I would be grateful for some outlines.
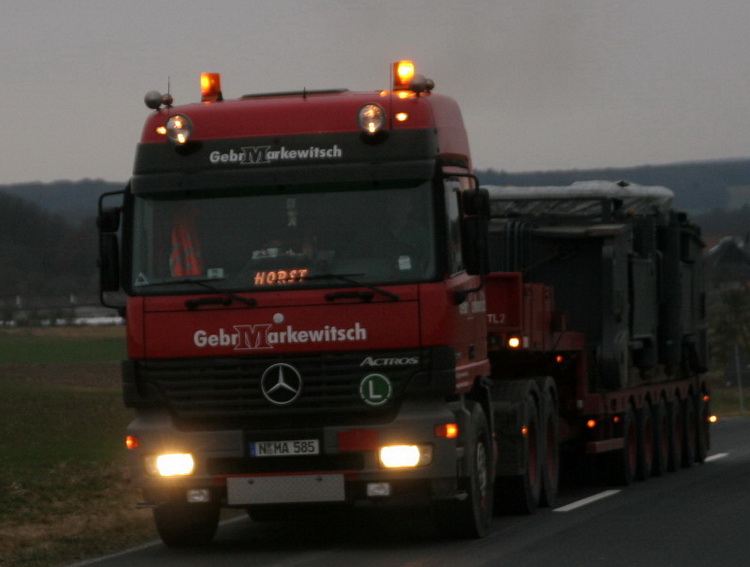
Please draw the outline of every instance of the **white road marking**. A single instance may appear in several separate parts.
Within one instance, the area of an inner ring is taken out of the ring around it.
[[[709,456],[705,458],[705,462],[710,462],[718,460],[725,458],[729,456],[729,453],[717,453],[717,454]]]
[[[554,509],[553,512],[568,512],[614,495],[622,491],[618,490],[608,490],[558,508]],[[705,463],[716,461],[728,457],[730,453],[718,453],[705,458]]]
[[[581,507],[588,505],[592,503],[615,495],[621,492],[621,490],[608,490],[580,500],[553,510],[553,512],[568,512]]]

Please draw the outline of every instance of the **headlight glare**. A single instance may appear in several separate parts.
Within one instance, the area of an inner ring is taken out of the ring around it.
[[[380,448],[379,455],[381,465],[386,468],[411,468],[419,466],[425,466],[431,463],[432,459],[432,445],[394,445],[392,446],[385,446]]]
[[[173,453],[169,454],[152,455],[145,458],[145,467],[148,473],[155,476],[169,477],[174,476],[185,476],[193,473],[195,466],[195,462],[192,455],[188,453]]]

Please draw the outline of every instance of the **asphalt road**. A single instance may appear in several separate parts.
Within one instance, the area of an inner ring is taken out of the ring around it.
[[[496,517],[491,535],[481,540],[448,540],[439,538],[426,517],[412,514],[384,517],[361,515],[335,520],[323,519],[314,523],[254,523],[243,517],[221,525],[214,546],[203,550],[171,551],[158,542],[112,556],[76,564],[76,567],[206,567],[353,567],[470,567],[487,566],[539,567],[626,566],[643,567],[748,566],[750,556],[750,419],[731,417],[713,426],[710,457],[706,463],[621,489],[605,486],[566,486],[553,509],[544,509],[529,517]]]

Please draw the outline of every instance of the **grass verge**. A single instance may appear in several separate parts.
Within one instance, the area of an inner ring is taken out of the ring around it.
[[[711,396],[711,411],[721,419],[725,417],[750,416],[750,388],[745,388],[742,397],[740,397],[738,390],[734,388],[721,387],[712,389]]]
[[[0,564],[4,567],[51,567],[66,564],[156,538],[149,514],[134,507],[139,495],[129,485],[122,436],[132,412],[123,407],[120,388],[119,361],[124,355],[123,328],[51,329],[0,329],[0,445]]]

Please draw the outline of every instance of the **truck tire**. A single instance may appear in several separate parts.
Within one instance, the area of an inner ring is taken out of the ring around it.
[[[467,477],[459,480],[466,490],[466,497],[459,500],[438,503],[435,508],[435,516],[441,533],[447,537],[472,538],[481,538],[489,534],[493,513],[493,462],[494,446],[487,418],[480,404],[475,404],[471,410],[465,446],[466,450]]]
[[[613,484],[626,486],[632,483],[635,478],[638,466],[638,437],[635,413],[632,406],[629,404],[627,409],[622,416],[621,424],[623,440],[624,444],[622,448],[606,455],[607,471],[608,478]]]
[[[218,527],[220,509],[217,504],[166,503],[153,509],[154,521],[158,532],[164,544],[172,548],[200,547],[208,545],[212,542]]]
[[[548,376],[543,382],[540,387],[542,394],[541,427],[542,431],[541,441],[542,461],[540,506],[553,507],[556,500],[558,490],[560,469],[559,440],[559,421],[556,390],[556,386],[554,380]]]
[[[654,435],[654,452],[652,474],[656,477],[662,476],[666,473],[670,457],[669,424],[669,417],[666,403],[664,399],[660,398],[658,403],[653,408],[652,414]]]
[[[644,405],[637,414],[637,460],[636,479],[642,481],[647,480],[651,475],[653,466],[654,454],[654,430],[653,417],[650,404],[646,401]]]
[[[682,460],[684,440],[685,435],[683,423],[682,401],[676,396],[668,406],[668,424],[670,437],[669,438],[670,453],[668,463],[668,471],[675,472],[679,470],[682,465]]]
[[[499,451],[502,456],[503,450],[517,452],[517,457],[522,464],[522,473],[516,475],[497,477],[495,487],[495,506],[500,512],[521,515],[527,515],[535,512],[540,503],[542,480],[542,443],[539,413],[535,396],[529,394],[521,404],[522,422],[525,427],[526,431],[518,443],[511,447],[500,446]]]

